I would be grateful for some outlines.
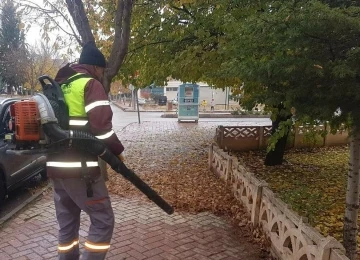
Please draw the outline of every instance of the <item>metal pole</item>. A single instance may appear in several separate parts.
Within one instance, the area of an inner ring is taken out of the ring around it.
[[[129,107],[133,106],[132,105],[133,99],[133,90],[131,90],[131,98],[129,103]]]
[[[225,87],[225,110],[226,110],[227,96],[227,87]]]
[[[230,87],[228,87],[227,101],[227,110],[229,110],[229,101],[230,91]]]
[[[136,93],[136,89],[134,87],[133,93],[133,97],[132,95],[133,101],[132,100],[133,104],[133,109],[135,110],[136,109],[136,105],[137,101],[135,100],[137,100],[136,95],[137,97]]]
[[[135,94],[137,107],[138,119],[138,123],[140,124],[141,123],[140,120],[139,103],[138,102],[138,89],[135,88],[135,92],[136,90]]]

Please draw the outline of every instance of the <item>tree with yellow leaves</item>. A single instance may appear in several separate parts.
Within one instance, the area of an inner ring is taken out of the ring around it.
[[[32,96],[35,91],[41,90],[41,86],[38,80],[39,76],[46,74],[52,77],[55,77],[57,71],[62,65],[66,63],[66,61],[60,58],[57,52],[57,49],[41,41],[40,46],[31,46],[28,51],[29,51],[26,69],[25,70],[25,78],[26,82],[24,86],[27,90],[31,90],[25,92],[29,93],[29,91]]]

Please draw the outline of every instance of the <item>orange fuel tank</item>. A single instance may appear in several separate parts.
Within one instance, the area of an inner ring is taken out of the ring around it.
[[[23,141],[40,141],[40,127],[39,116],[36,101],[23,100],[15,103],[14,102],[15,118],[15,136],[16,140]]]

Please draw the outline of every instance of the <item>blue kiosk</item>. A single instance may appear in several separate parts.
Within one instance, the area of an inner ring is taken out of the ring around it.
[[[199,85],[195,84],[191,84],[185,83],[186,84],[181,84],[178,89],[178,122],[184,121],[193,120],[197,123],[199,119]]]

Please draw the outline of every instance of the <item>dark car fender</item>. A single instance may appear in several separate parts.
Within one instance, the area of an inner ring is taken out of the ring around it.
[[[5,169],[4,165],[0,162],[0,174],[2,179],[6,182],[6,178]],[[0,142],[0,157],[1,155],[1,154],[5,153],[7,148],[7,145]]]

